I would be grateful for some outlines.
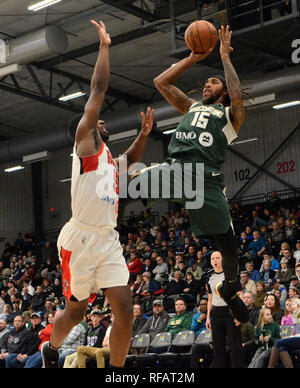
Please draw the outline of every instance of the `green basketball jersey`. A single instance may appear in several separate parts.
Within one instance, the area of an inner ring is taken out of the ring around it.
[[[221,104],[204,105],[200,102],[192,105],[188,112],[184,116],[182,120],[173,134],[168,149],[170,157],[184,162],[199,163],[205,163],[205,169],[211,169],[217,172],[221,170],[221,164],[225,161],[226,155],[226,150],[228,146],[237,136],[237,135],[231,123],[229,115],[229,107],[225,107]]]

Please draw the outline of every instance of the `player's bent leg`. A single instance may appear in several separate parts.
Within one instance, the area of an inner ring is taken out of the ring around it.
[[[58,350],[73,327],[80,323],[83,319],[88,306],[89,298],[79,302],[74,297],[73,300],[69,300],[66,305],[66,307],[55,319],[52,333],[50,338],[50,342],[46,342],[42,347],[41,352],[43,360],[43,368],[58,368],[58,356],[59,358]]]
[[[120,368],[124,367],[126,357],[128,353],[132,335],[132,328],[133,310],[131,300],[130,291],[128,286],[121,286],[119,287],[113,287],[105,290],[105,295],[108,299],[114,316],[114,320],[110,336],[110,366]]]

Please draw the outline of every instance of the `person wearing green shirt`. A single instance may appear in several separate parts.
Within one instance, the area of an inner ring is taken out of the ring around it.
[[[279,324],[273,321],[271,310],[268,308],[261,308],[258,324],[255,329],[255,333],[256,343],[259,347],[256,352],[248,368],[261,368],[266,367],[267,364],[271,355],[272,347],[277,340],[280,339],[280,328]]]
[[[186,309],[186,304],[185,300],[178,298],[175,303],[175,307],[176,315],[170,319],[168,323],[165,331],[171,333],[173,338],[180,332],[183,331],[190,330],[192,321],[192,315],[187,312]]]
[[[223,257],[225,279],[217,285],[219,294],[230,307],[235,318],[240,322],[245,323],[249,321],[249,314],[243,303],[237,296],[237,292],[241,290],[240,280],[238,274],[238,266],[239,262],[230,213],[225,192],[224,178],[221,165],[225,162],[227,148],[239,134],[240,129],[246,118],[246,110],[244,106],[245,93],[240,83],[239,78],[230,60],[230,53],[234,50],[230,45],[232,31],[222,25],[219,31],[220,43],[220,54],[225,74],[211,76],[205,81],[201,101],[191,98],[174,84],[185,71],[206,57],[210,52],[199,54],[193,53],[175,64],[154,79],[155,86],[168,102],[183,115],[182,120],[172,135],[168,148],[168,157],[164,163],[159,164],[144,168],[132,174],[129,189],[131,198],[135,199],[139,197],[150,206],[161,201],[169,201],[181,203],[189,212],[190,221],[192,232],[197,236],[210,235],[214,237]]]

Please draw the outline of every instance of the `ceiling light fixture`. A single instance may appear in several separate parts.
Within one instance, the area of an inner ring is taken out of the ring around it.
[[[14,167],[13,167],[5,169],[5,172],[8,173],[13,172],[24,169],[24,167],[22,166],[16,166]]]
[[[35,3],[28,7],[28,10],[33,11],[35,12],[47,7],[48,7],[62,1],[63,0],[43,0],[36,3]]]
[[[63,102],[67,101],[81,97],[87,94],[83,92],[78,92],[65,96],[63,96],[58,99],[61,101],[65,101]]]
[[[290,102],[277,105],[273,106],[273,109],[281,109],[290,107],[295,106],[300,104],[300,100],[298,100]]]

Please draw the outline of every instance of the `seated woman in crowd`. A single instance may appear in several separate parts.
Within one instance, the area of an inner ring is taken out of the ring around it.
[[[270,309],[273,320],[275,322],[280,325],[281,323],[282,317],[283,319],[284,314],[283,310],[281,308],[279,299],[274,295],[272,294],[270,294],[266,297],[264,306]]]

